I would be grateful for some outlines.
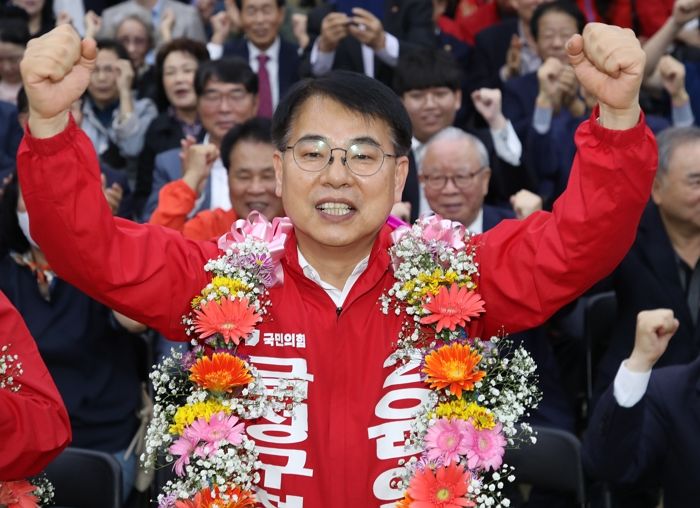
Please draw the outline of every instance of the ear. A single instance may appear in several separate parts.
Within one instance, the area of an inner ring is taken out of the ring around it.
[[[276,182],[275,187],[275,194],[278,198],[282,198],[283,188],[283,153],[276,149],[273,155],[273,165],[275,173],[275,178]]]
[[[454,92],[455,98],[455,106],[454,110],[457,111],[461,108],[462,102],[462,91],[463,90],[459,89]]]
[[[491,170],[489,166],[484,169],[484,173],[482,179],[482,196],[486,196],[488,192],[490,179],[491,177]]]
[[[407,156],[401,156],[396,159],[395,177],[394,188],[394,201],[399,203],[402,199],[402,196],[409,168],[409,161]]]

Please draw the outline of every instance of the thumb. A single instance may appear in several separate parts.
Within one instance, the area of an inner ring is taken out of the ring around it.
[[[86,38],[81,41],[81,54],[79,64],[80,66],[85,68],[91,72],[95,65],[97,53],[96,41],[91,38]]]
[[[567,41],[566,45],[566,49],[571,65],[575,67],[581,64],[585,59],[583,44],[583,37],[579,34],[575,34]]]

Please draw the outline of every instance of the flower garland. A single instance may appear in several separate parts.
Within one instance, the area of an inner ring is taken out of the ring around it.
[[[467,231],[459,224],[430,216],[411,227],[401,226],[392,233],[394,244],[390,251],[396,282],[381,299],[381,311],[405,316],[394,357],[396,362],[420,362],[425,383],[434,391],[416,416],[406,448],[419,455],[401,463],[404,470],[398,485],[406,494],[396,507],[425,506],[509,506],[501,491],[504,480],[513,478],[511,468],[502,462],[505,447],[532,434],[528,424],[515,425],[537,403],[539,395],[533,375],[536,366],[525,350],[498,336],[485,340],[469,336],[468,324],[485,312],[485,304],[475,289],[478,270]],[[248,341],[257,334],[256,325],[263,320],[270,304],[268,289],[282,282],[281,260],[287,235],[293,226],[287,219],[275,219],[271,224],[255,212],[246,220],[240,220],[218,242],[224,254],[204,266],[213,278],[191,302],[191,310],[182,320],[194,349],[184,354],[174,351],[150,374],[155,390],[154,416],[147,432],[144,465],[151,468],[158,463],[159,453],[174,468],[176,479],[168,482],[159,496],[159,508],[252,507],[256,504],[254,492],[261,465],[254,442],[246,437],[245,424],[269,411],[289,414],[304,397],[303,384],[291,379],[267,391],[257,370],[236,351],[241,341]]]
[[[54,490],[52,485],[43,475],[26,480],[21,480],[0,482],[0,506],[6,506],[10,508],[35,508],[50,505],[54,495]],[[0,349],[0,389],[5,389],[15,393],[20,391],[22,386],[19,380],[23,373],[22,364],[18,355],[10,352],[11,344],[5,344]]]
[[[382,311],[405,316],[393,359],[400,363],[419,362],[425,383],[434,391],[416,416],[406,446],[408,450],[421,453],[402,463],[403,473],[397,486],[404,491],[404,498],[396,504],[400,508],[419,506],[509,506],[510,502],[502,493],[504,481],[514,481],[513,468],[503,463],[504,447],[528,438],[535,439],[528,423],[517,423],[539,401],[540,395],[534,377],[535,363],[523,347],[514,347],[511,341],[501,337],[482,339],[469,335],[469,323],[485,312],[485,304],[476,290],[477,265],[474,261],[475,248],[468,233],[462,225],[433,216],[418,221],[415,225],[398,227],[392,234],[394,244],[389,251],[394,269],[395,283],[381,299]]]

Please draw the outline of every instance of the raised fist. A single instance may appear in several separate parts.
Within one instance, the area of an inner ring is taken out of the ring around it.
[[[339,12],[331,12],[323,18],[321,25],[321,33],[319,37],[319,50],[323,52],[334,52],[340,40],[348,35],[348,27],[350,20],[346,14]]]
[[[685,78],[686,72],[685,67],[682,62],[669,55],[665,55],[660,60],[657,68],[664,88],[670,95],[674,105],[680,105],[685,103],[689,98],[685,86]]]
[[[553,109],[557,109],[561,106],[562,89],[560,83],[560,76],[563,70],[564,66],[560,60],[551,56],[537,69],[537,76],[539,85],[538,104],[542,107],[547,107]]]
[[[188,146],[185,141],[183,153],[181,155],[183,174],[183,181],[197,193],[200,193],[206,180],[209,176],[212,167],[219,155],[218,148],[212,144],[197,144]]]
[[[523,219],[535,212],[543,209],[543,199],[538,195],[525,189],[522,189],[510,197],[510,203],[518,219]]]
[[[613,129],[628,129],[637,124],[640,112],[639,101],[639,92],[644,71],[646,57],[637,38],[631,30],[598,23],[587,23],[582,35],[575,34],[567,43],[567,52],[580,84],[597,97],[600,105],[600,122],[603,126]]]
[[[630,370],[638,372],[647,372],[652,368],[665,351],[671,338],[679,328],[679,321],[675,319],[673,311],[669,309],[655,309],[640,312],[637,317],[637,323],[635,335],[635,344],[632,353],[627,361],[627,366]]]
[[[29,125],[33,135],[39,137],[49,137],[61,131],[67,122],[67,112],[71,105],[83,95],[90,81],[90,75],[95,65],[97,51],[94,40],[88,39],[82,41],[71,25],[60,25],[41,37],[30,40],[20,65],[21,73],[29,104]]]
[[[521,57],[522,42],[519,36],[514,33],[511,38],[510,44],[506,54],[506,62],[504,66],[504,76],[506,80],[520,75]]]
[[[86,29],[85,34],[86,38],[90,37],[93,38],[99,33],[102,27],[102,18],[93,11],[89,10],[85,15],[84,19],[85,29]]]
[[[491,129],[496,130],[500,130],[506,126],[506,120],[502,113],[502,95],[499,89],[480,88],[471,93],[471,98],[477,111],[480,113]]]

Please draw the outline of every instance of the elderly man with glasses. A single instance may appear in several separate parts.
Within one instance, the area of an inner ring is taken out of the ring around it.
[[[266,414],[254,427],[263,473],[255,493],[262,506],[326,507],[391,506],[402,496],[395,479],[399,462],[413,454],[403,446],[416,407],[430,394],[416,369],[386,361],[395,351],[404,316],[382,313],[378,300],[396,281],[387,251],[392,242],[392,228],[386,222],[393,204],[400,200],[407,173],[411,139],[410,120],[397,95],[377,81],[355,73],[331,74],[293,87],[275,111],[272,130],[276,191],[293,226],[285,243],[281,265],[284,283],[269,289],[270,307],[257,329],[262,339],[239,346],[261,372],[307,379],[306,399],[294,413]],[[474,239],[481,295],[489,311],[475,322],[474,336],[491,336],[503,328],[514,331],[537,324],[615,267],[633,240],[635,228],[650,192],[655,166],[655,144],[644,124],[637,99],[645,56],[632,32],[594,23],[569,42],[569,54],[582,82],[598,95],[602,106],[578,132],[580,150],[572,172],[571,187],[553,214],[537,213],[520,222],[512,220]],[[70,118],[66,108],[85,88],[95,55],[93,40],[80,41],[70,27],[61,26],[29,46],[21,68],[30,102],[29,134],[25,138],[17,161],[33,234],[57,273],[119,311],[176,339],[187,340],[180,320],[195,295],[211,281],[203,264],[221,254],[215,241],[186,241],[178,232],[113,219],[104,205],[92,148]],[[263,338],[270,333],[305,337],[294,346],[276,346]]]

